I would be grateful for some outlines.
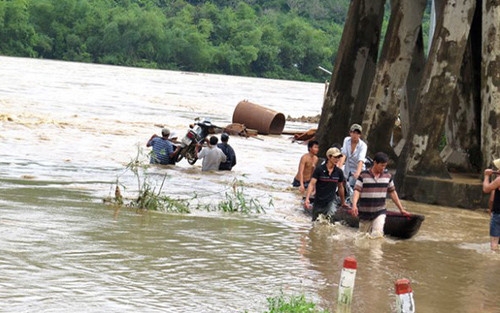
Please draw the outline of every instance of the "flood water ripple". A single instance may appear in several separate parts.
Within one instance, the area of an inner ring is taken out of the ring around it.
[[[137,196],[138,178],[125,168],[137,158],[146,164],[148,160],[145,142],[165,125],[181,136],[196,117],[210,118],[215,125],[230,124],[234,109],[239,101],[246,99],[293,117],[315,116],[321,112],[324,84],[118,67],[31,59],[0,57],[0,264],[0,312],[265,312],[268,297],[303,294],[321,308],[334,312],[341,268],[345,257],[355,256],[358,264],[352,312],[395,312],[394,281],[406,277],[412,284],[417,313],[449,312],[460,313],[499,312],[500,256],[489,252],[488,216],[483,210],[471,211],[404,201],[407,210],[427,216],[420,232],[410,240],[383,239],[375,242],[358,238],[355,230],[341,225],[313,224],[300,208],[300,195],[290,187],[300,157],[308,149],[303,145],[292,142],[289,135],[261,136],[257,139],[232,136],[230,140],[239,162],[231,173],[201,173],[200,161],[193,166],[182,160],[176,167],[148,167],[140,174],[156,189],[163,185],[162,194],[187,199],[195,198],[203,204],[216,204],[240,182],[247,196],[258,199],[267,211],[261,214],[234,214],[193,210],[188,214],[137,211],[126,206],[119,208],[103,203],[103,199],[113,195],[118,183],[127,202]],[[287,122],[286,129],[306,130],[317,125]]]

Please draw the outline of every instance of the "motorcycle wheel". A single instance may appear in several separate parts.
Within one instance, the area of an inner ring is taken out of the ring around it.
[[[195,146],[193,145],[189,147],[185,154],[185,156],[187,160],[190,165],[194,165],[196,163],[197,159],[195,150]]]
[[[176,158],[175,163],[176,161],[176,163],[181,161],[183,159],[185,151],[184,151],[185,149],[186,148],[182,149],[181,149],[177,155]]]
[[[191,158],[190,159],[189,157],[188,162],[190,165],[194,165],[198,159],[195,157]]]

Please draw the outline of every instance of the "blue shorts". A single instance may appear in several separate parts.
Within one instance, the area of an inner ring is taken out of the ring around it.
[[[500,237],[500,213],[493,213],[491,217],[490,226],[490,236],[493,237]]]

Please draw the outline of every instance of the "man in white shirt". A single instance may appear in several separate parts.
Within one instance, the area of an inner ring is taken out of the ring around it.
[[[362,126],[358,124],[353,124],[350,128],[349,136],[344,138],[343,145],[341,150],[343,157],[340,164],[344,164],[344,173],[346,180],[348,184],[347,189],[351,190],[360,174],[365,168],[365,163],[367,151],[367,145],[361,138],[362,130]]]
[[[211,136],[208,145],[199,152],[201,145],[197,145],[196,153],[198,159],[203,159],[202,164],[202,171],[208,171],[219,170],[219,166],[221,162],[226,162],[226,156],[222,150],[217,147],[218,139],[216,136]]]

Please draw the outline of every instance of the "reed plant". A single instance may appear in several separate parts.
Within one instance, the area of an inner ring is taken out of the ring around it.
[[[268,310],[263,313],[327,313],[330,312],[326,310],[316,309],[316,304],[312,302],[307,300],[304,295],[295,296],[291,296],[287,297],[282,292],[279,296],[267,298],[268,306]],[[247,311],[244,312],[247,313]]]
[[[220,201],[216,206],[217,210],[225,212],[238,212],[247,214],[250,213],[265,213],[265,207],[260,203],[259,199],[255,198],[249,198],[245,195],[244,188],[244,183],[240,180],[235,179],[232,184],[231,192],[225,192],[225,198]],[[268,207],[274,207],[273,202],[271,197],[268,203]]]
[[[265,207],[258,198],[248,196],[244,189],[245,183],[241,180],[235,179],[225,191],[217,193],[214,195],[223,194],[222,198],[213,200],[214,194],[204,197],[194,193],[190,198],[176,198],[162,193],[163,186],[168,176],[166,172],[159,187],[155,187],[147,171],[149,165],[142,162],[144,154],[142,147],[138,146],[138,150],[136,156],[128,163],[124,172],[131,172],[137,182],[138,196],[133,198],[126,206],[141,210],[149,210],[179,213],[189,213],[194,210],[218,211],[232,213],[241,213],[245,214],[254,213],[265,213]],[[119,176],[116,181],[116,186],[115,197],[106,202],[110,202],[116,205],[120,205],[124,204],[123,197],[119,191]],[[273,207],[273,202],[270,196],[266,207]]]

